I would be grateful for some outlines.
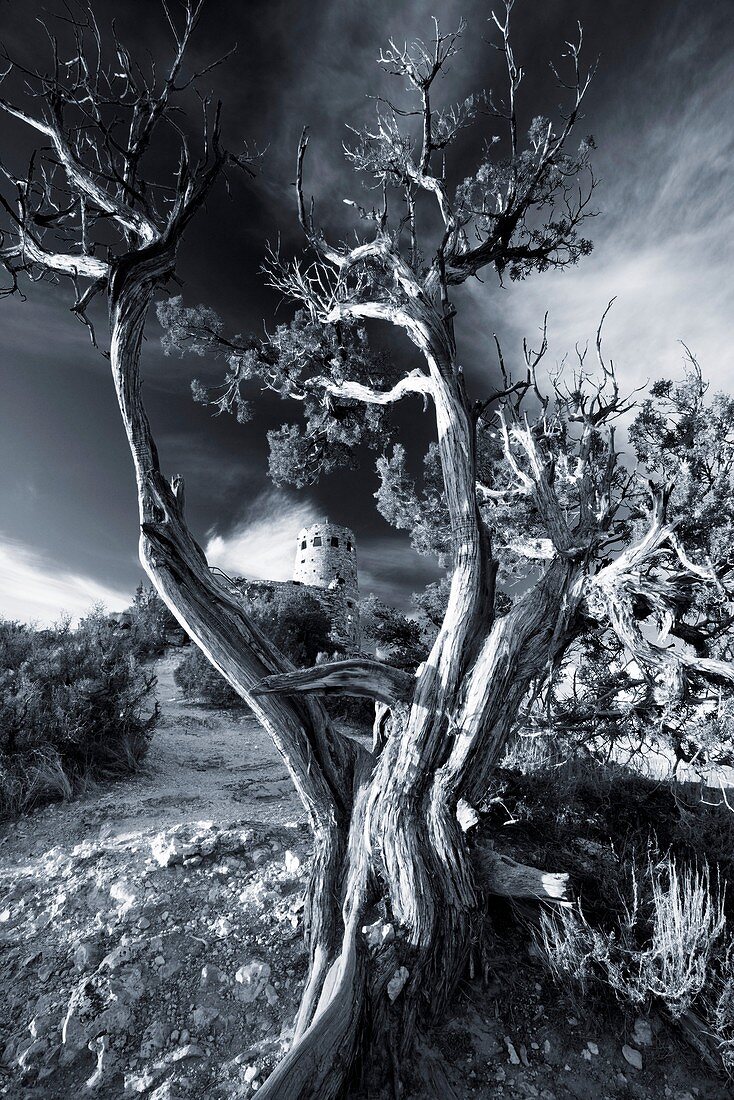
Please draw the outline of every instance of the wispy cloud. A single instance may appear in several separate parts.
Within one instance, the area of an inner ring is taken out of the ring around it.
[[[385,602],[399,607],[408,608],[410,593],[423,590],[425,585],[441,576],[441,571],[433,560],[419,555],[412,549],[406,536],[397,535],[363,540],[358,545],[358,560],[360,589],[363,595],[372,592]]]
[[[286,580],[292,577],[296,537],[300,529],[317,521],[322,514],[310,501],[297,498],[280,490],[270,490],[263,493],[255,500],[246,513],[228,533],[220,534],[215,531],[210,532],[205,551],[210,565],[215,565],[232,575],[260,579]]]
[[[730,248],[734,232],[734,182],[730,171],[734,150],[734,132],[729,122],[734,112],[734,84],[730,57],[712,65],[706,73],[699,67],[695,82],[684,78],[690,52],[682,51],[677,63],[658,70],[652,63],[640,74],[647,98],[638,101],[639,111],[633,145],[629,134],[618,136],[611,149],[600,149],[601,175],[608,181],[600,190],[599,203],[605,214],[590,226],[595,252],[575,268],[534,278],[495,294],[491,304],[492,326],[501,332],[507,353],[526,335],[532,340],[548,309],[550,345],[549,363],[591,338],[609,299],[618,297],[605,326],[605,346],[625,387],[631,388],[656,377],[676,375],[683,357],[677,341],[684,340],[699,358],[705,374],[717,386],[731,388],[734,378],[730,326],[734,303]],[[468,335],[473,351],[480,352],[472,331],[486,331],[488,308],[486,288],[472,286]]]
[[[71,615],[74,620],[88,611],[95,603],[103,603],[109,610],[118,610],[130,605],[130,595],[103,585],[91,578],[61,571],[52,563],[22,544],[0,535],[0,615],[7,619],[38,623],[42,626],[52,625],[65,614]]]

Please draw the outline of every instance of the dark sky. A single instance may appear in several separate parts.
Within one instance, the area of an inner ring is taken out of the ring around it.
[[[548,308],[553,358],[591,336],[609,297],[619,295],[607,328],[608,348],[629,386],[681,370],[680,338],[693,348],[716,387],[732,389],[731,319],[734,309],[731,254],[734,244],[734,2],[677,3],[672,0],[518,0],[515,12],[515,54],[527,72],[519,105],[524,119],[552,111],[559,99],[547,67],[582,20],[588,61],[600,57],[580,133],[594,134],[601,215],[591,226],[596,251],[576,268],[500,289],[491,275],[457,293],[459,355],[477,391],[492,378],[491,332],[499,332],[509,358],[517,355],[523,335],[534,336]],[[322,222],[342,231],[351,223],[343,197],[363,197],[341,154],[346,124],[369,120],[374,108],[367,94],[400,95],[374,59],[387,38],[431,37],[433,13],[447,30],[463,15],[468,23],[462,50],[439,90],[450,100],[500,82],[499,55],[486,45],[488,5],[475,1],[300,0],[209,0],[190,58],[195,65],[238,43],[236,56],[206,79],[224,101],[226,139],[233,148],[244,139],[265,150],[258,180],[233,182],[231,198],[220,187],[190,232],[180,258],[185,302],[213,304],[236,332],[260,331],[289,315],[258,274],[266,243],[281,235],[286,252],[301,246],[294,210],[294,152],[302,125],[312,128],[306,187],[315,194]],[[106,363],[90,346],[85,331],[70,317],[68,287],[28,286],[28,301],[0,300],[0,614],[51,621],[64,609],[76,613],[98,598],[121,607],[138,580],[136,509],[132,472]],[[355,529],[363,587],[399,603],[437,574],[431,563],[413,554],[404,535],[392,531],[374,510],[374,456],[367,456],[358,473],[339,473],[308,492],[276,492],[267,480],[266,429],[297,417],[297,410],[271,397],[260,401],[254,421],[242,427],[227,418],[213,419],[189,397],[192,376],[217,377],[205,362],[163,357],[155,318],[151,318],[144,358],[145,393],[166,471],[186,476],[189,519],[213,559],[233,573],[285,577],[291,571],[294,536],[302,524],[324,515]],[[164,19],[154,0],[105,0],[94,5],[103,28],[113,15],[131,52],[148,50],[163,61],[170,47]],[[36,17],[54,4],[7,0],[0,4],[0,33],[10,52],[39,60],[47,47]],[[456,181],[469,171],[496,125],[485,118],[460,141],[452,171]],[[412,407],[401,414],[403,441],[418,456],[430,437],[431,421]],[[17,127],[0,116],[0,153],[9,160],[20,141]],[[398,342],[394,352],[410,361],[411,348]]]

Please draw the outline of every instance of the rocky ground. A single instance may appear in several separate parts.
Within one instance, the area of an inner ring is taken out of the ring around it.
[[[284,770],[267,739],[250,716],[185,705],[176,697],[172,676],[175,656],[159,664],[159,692],[164,714],[145,773],[131,781],[94,789],[81,802],[45,808],[0,833],[0,1096],[62,1100],[78,1095],[108,1098],[143,1096],[158,1100],[250,1097],[286,1046],[306,967],[302,936],[303,895],[309,860],[308,836]],[[586,1016],[556,991],[519,942],[526,966],[498,945],[497,963],[487,982],[467,983],[451,1017],[430,1035],[416,1057],[412,1097],[537,1097],[541,1100],[618,1097],[724,1100],[731,1090],[704,1070],[683,1044],[657,1018],[628,1020],[615,1013]]]

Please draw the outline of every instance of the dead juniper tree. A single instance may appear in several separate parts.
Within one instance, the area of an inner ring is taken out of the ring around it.
[[[598,377],[591,378],[582,359],[572,380],[541,389],[536,372],[546,348],[526,350],[522,377],[514,382],[500,355],[500,390],[470,398],[459,364],[453,326],[455,288],[487,267],[514,278],[574,262],[591,247],[579,234],[593,190],[588,142],[568,151],[589,79],[580,69],[580,42],[567,47],[569,112],[557,124],[536,117],[524,139],[516,110],[522,76],[509,41],[510,0],[495,23],[508,79],[503,102],[488,97],[482,110],[507,134],[482,157],[475,173],[452,192],[442,168],[454,137],[480,113],[477,98],[441,111],[433,103],[434,84],[458,48],[458,33],[402,49],[392,43],[379,60],[415,93],[421,134],[416,154],[408,115],[382,102],[375,131],[360,134],[347,156],[382,192],[379,209],[356,208],[368,231],[355,246],[329,244],[304,196],[305,134],[297,156],[298,213],[312,254],[308,262],[269,259],[270,281],[306,310],[267,341],[227,341],[213,312],[170,303],[162,310],[171,341],[201,351],[224,349],[230,367],[218,405],[246,413],[240,388],[251,378],[300,402],[307,425],[272,436],[276,466],[284,476],[289,454],[306,478],[348,457],[349,442],[383,429],[378,413],[415,393],[431,408],[437,429],[425,499],[411,486],[399,447],[382,461],[382,507],[404,526],[424,523],[426,506],[440,518],[433,526],[453,564],[447,609],[430,654],[414,676],[374,660],[356,659],[296,672],[249,620],[240,603],[213,576],[184,519],[182,482],[164,478],[141,398],[139,367],[145,316],[157,290],[172,279],[182,233],[228,165],[248,167],[221,147],[218,107],[202,100],[201,151],[196,158],[180,104],[197,74],[184,75],[184,56],[201,4],[189,4],[181,28],[171,20],[175,58],[163,77],[141,70],[116,38],[105,45],[91,13],[71,21],[68,57],[52,34],[51,72],[22,72],[23,98],[0,101],[3,110],[39,136],[39,146],[23,173],[4,165],[2,259],[15,293],[21,276],[71,280],[75,314],[91,326],[89,307],[95,295],[107,295],[110,365],[138,481],[141,562],[170,610],[273,735],[309,815],[315,843],[307,926],[310,966],[291,1049],[260,1091],[267,1098],[344,1096],[361,1053],[369,1073],[391,1065],[395,1082],[417,1024],[440,1012],[464,972],[486,892],[563,896],[565,876],[543,875],[470,847],[456,815],[461,803],[480,804],[525,700],[589,624],[615,631],[661,696],[677,698],[699,677],[731,679],[729,664],[652,640],[639,615],[675,634],[680,582],[715,584],[710,562],[691,561],[667,515],[669,487],[651,485],[649,503],[630,513],[631,480],[615,450],[614,423],[628,408],[597,340]],[[326,690],[368,696],[378,703],[372,752],[334,731],[317,696]],[[367,347],[359,324],[369,318],[401,329],[422,355],[423,367],[403,374]],[[499,614],[498,569],[528,559],[536,566],[532,581],[506,614]],[[432,203],[442,226],[433,239],[425,205]],[[176,164],[167,177],[159,163],[174,144]],[[153,137],[166,135],[152,160]]]

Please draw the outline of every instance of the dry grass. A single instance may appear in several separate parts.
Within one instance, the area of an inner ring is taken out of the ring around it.
[[[705,1024],[726,1068],[734,1071],[734,939],[727,932],[723,891],[706,866],[682,866],[669,854],[656,862],[648,860],[642,871],[632,872],[629,895],[616,927],[609,929],[594,928],[586,921],[580,909],[542,912],[536,936],[538,951],[558,983],[586,990],[592,982],[608,987],[620,1002],[637,1008],[662,1004],[673,1019],[678,1019],[693,1009]]]

